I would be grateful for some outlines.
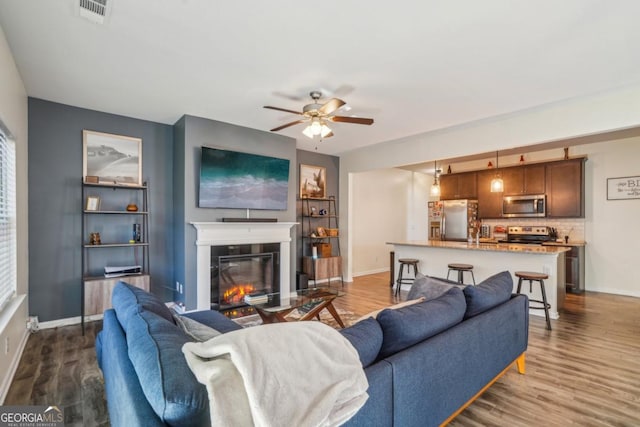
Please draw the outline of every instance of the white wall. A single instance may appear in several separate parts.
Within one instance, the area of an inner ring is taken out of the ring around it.
[[[19,298],[7,308],[0,313],[0,406],[4,401],[5,396],[18,363],[27,337],[26,326],[28,303],[27,295],[28,289],[28,224],[27,147],[27,95],[2,29],[0,27],[0,119],[11,132],[17,145],[17,206],[18,268],[17,273]],[[5,347],[8,339],[9,352],[5,354]]]
[[[389,253],[391,249],[385,242],[405,237],[408,224],[408,211],[407,207],[410,200],[411,172],[397,169],[383,169],[378,171],[360,173],[352,175],[352,191],[353,197],[352,204],[353,226],[352,233],[353,255],[353,276],[373,273],[388,270],[389,266]]]
[[[427,235],[427,192],[431,182],[427,175],[399,169],[381,169],[381,170],[352,174],[352,219],[353,276],[376,273],[389,270],[389,253],[393,248],[385,242],[401,240],[425,240]]]

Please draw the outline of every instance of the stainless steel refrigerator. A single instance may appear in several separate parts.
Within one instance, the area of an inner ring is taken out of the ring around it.
[[[478,204],[477,200],[447,200],[443,202],[443,209],[441,227],[441,232],[442,240],[453,241],[467,241],[470,228],[474,225],[477,218],[477,214]]]

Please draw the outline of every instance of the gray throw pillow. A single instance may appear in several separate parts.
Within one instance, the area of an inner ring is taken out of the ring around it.
[[[452,281],[423,275],[418,273],[414,282],[407,296],[407,300],[415,299],[423,296],[427,300],[431,300],[439,297],[444,294],[450,289],[456,287],[462,289],[464,289],[466,285],[462,285]]]
[[[214,329],[199,322],[184,316],[178,315],[173,315],[176,325],[181,328],[185,333],[187,335],[192,338],[196,341],[201,342],[208,341],[208,340],[221,334],[220,332]]]

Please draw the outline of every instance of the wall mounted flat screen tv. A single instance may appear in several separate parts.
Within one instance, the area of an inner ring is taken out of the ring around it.
[[[201,156],[199,195],[199,207],[208,208],[226,208],[276,210],[287,210],[288,195],[289,160],[278,158],[246,153],[206,147],[202,147]]]

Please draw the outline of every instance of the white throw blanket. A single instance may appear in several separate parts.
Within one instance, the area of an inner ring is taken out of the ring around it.
[[[212,425],[255,426],[273,427],[288,426],[332,426],[342,424],[354,415],[366,401],[368,384],[356,350],[339,332],[321,322],[293,322],[270,324],[230,332],[201,343],[186,343],[183,347],[187,362],[197,379],[206,386],[209,394],[211,419]]]

